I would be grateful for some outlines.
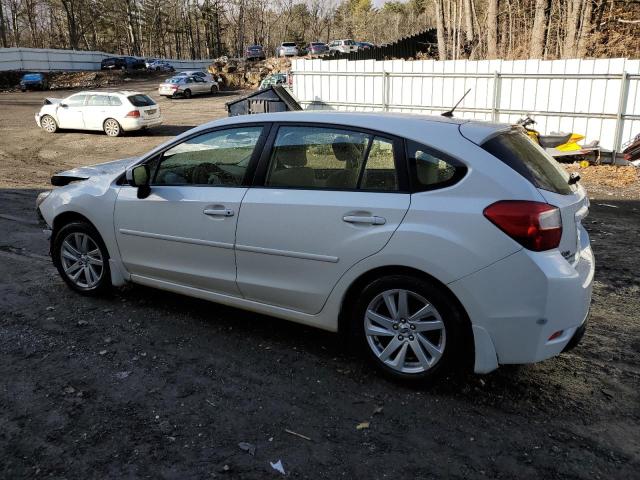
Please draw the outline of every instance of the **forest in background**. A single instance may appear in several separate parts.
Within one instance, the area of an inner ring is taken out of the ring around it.
[[[0,47],[70,48],[140,56],[190,59],[213,58],[222,55],[241,56],[247,45],[262,44],[270,55],[281,41],[310,42],[346,38],[382,44],[431,28],[437,29],[437,51],[440,59],[492,59],[618,57],[640,58],[640,0],[409,0],[405,2],[391,1],[376,9],[368,0],[109,0],[0,0]]]

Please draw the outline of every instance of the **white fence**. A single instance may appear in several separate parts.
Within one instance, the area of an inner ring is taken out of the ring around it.
[[[94,51],[82,51],[47,49],[15,48],[0,48],[0,71],[16,70],[46,72],[53,71],[100,70],[101,62],[105,57],[122,56]],[[184,60],[166,59],[178,70],[207,68],[211,64],[212,60]]]
[[[537,127],[543,134],[555,131],[575,132],[586,135],[586,142],[598,140],[604,149],[620,152],[622,145],[640,132],[640,60],[615,59],[577,60],[470,61],[414,61],[396,60],[382,61],[368,60],[358,61],[336,60],[294,60],[293,65],[293,91],[305,109],[327,109],[365,111],[388,111],[439,114],[449,109],[471,88],[470,93],[456,110],[456,117],[462,117],[513,123],[528,113],[537,121]]]

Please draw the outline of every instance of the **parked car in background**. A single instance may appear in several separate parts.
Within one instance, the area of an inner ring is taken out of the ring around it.
[[[126,63],[122,57],[106,57],[101,62],[101,70],[115,70],[126,69]]]
[[[264,48],[260,45],[253,45],[246,48],[245,55],[246,59],[250,61],[253,60],[265,60],[266,58]]]
[[[288,74],[284,73],[276,73],[269,75],[262,80],[260,84],[259,89],[264,89],[270,86],[275,85],[286,85],[288,82]]]
[[[192,95],[215,93],[219,90],[217,81],[207,80],[199,76],[175,76],[160,84],[158,90],[159,95],[171,98],[181,97],[190,99]]]
[[[147,68],[151,71],[168,72],[175,72],[175,68],[169,62],[161,60],[157,60],[149,65]]]
[[[295,42],[283,42],[276,50],[276,57],[296,56],[300,55],[299,54],[299,50]]]
[[[310,55],[323,55],[328,53],[329,52],[329,48],[327,44],[322,42],[312,42],[308,44],[307,49],[307,53]]]
[[[331,52],[346,53],[357,52],[358,48],[357,44],[351,39],[346,39],[342,40],[334,40],[328,44],[329,49]]]
[[[366,50],[377,47],[375,45],[369,42],[355,42],[359,50]]]
[[[60,275],[70,288],[82,294],[99,294],[129,281],[346,334],[379,370],[398,379],[416,381],[430,380],[456,365],[473,365],[476,373],[487,373],[502,364],[533,363],[555,356],[577,345],[585,330],[594,279],[594,261],[587,232],[582,225],[590,204],[585,191],[567,172],[517,128],[511,125],[400,114],[290,112],[230,117],[197,127],[137,158],[72,170],[55,176],[51,183],[65,187],[38,196],[37,207],[51,234],[51,256]],[[245,341],[251,342],[251,332],[244,331]]]
[[[110,57],[106,58],[101,61],[101,70],[138,70],[146,68],[144,60],[133,57],[128,56],[126,57]]]
[[[157,61],[159,60],[154,58],[153,58],[149,58],[145,60],[145,68],[149,69],[152,64]]]
[[[160,108],[153,99],[142,93],[133,91],[120,91],[116,92],[98,91],[83,91],[63,99],[47,98],[44,105],[35,116],[36,124],[48,133],[54,133],[60,129],[93,130],[101,130],[110,136],[120,136],[123,132],[144,129],[162,124],[162,118]]]
[[[211,73],[198,70],[187,70],[185,71],[181,71],[175,74],[174,77],[187,77],[191,76],[195,77],[199,77],[205,80],[205,81],[212,82],[219,86],[222,81],[221,77],[214,77]]]
[[[22,92],[26,92],[27,90],[34,89],[44,90],[48,89],[48,82],[45,74],[41,73],[28,73],[24,74],[20,81],[19,86]]]

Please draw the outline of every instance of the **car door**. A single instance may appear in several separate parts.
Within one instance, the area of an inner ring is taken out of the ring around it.
[[[241,201],[247,190],[246,183],[263,139],[264,125],[252,124],[200,133],[176,144],[148,161],[151,180],[150,193],[146,198],[138,198],[138,188],[124,185],[119,191],[114,212],[116,236],[122,261],[133,279],[150,279],[234,296],[238,295],[234,249],[236,226]]]
[[[83,116],[84,106],[87,95],[83,94],[77,94],[69,97],[62,101],[59,105],[56,112],[58,125],[60,128],[77,129],[84,129],[84,121]]]
[[[194,76],[193,78],[195,87],[198,93],[208,93],[209,89],[207,84],[206,83],[202,78],[198,76]]]
[[[374,133],[339,127],[280,124],[272,135],[272,150],[264,152],[254,186],[247,193],[243,201],[236,235],[236,255],[239,289],[246,298],[311,314],[318,313],[340,277],[357,262],[381,250],[401,223],[409,207],[410,201],[403,164],[402,141]]]
[[[83,118],[84,128],[94,130],[102,130],[104,121],[109,116],[108,112],[111,108],[109,102],[109,95],[96,94],[94,95],[89,95],[86,101],[86,104],[83,109]]]

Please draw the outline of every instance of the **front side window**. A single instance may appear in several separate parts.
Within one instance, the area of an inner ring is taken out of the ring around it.
[[[87,106],[108,106],[110,105],[109,101],[109,97],[105,95],[90,95],[87,102]]]
[[[284,126],[278,130],[271,156],[265,186],[289,188],[305,188],[335,190],[358,190],[398,191],[398,179],[395,164],[394,146],[392,141],[366,133],[333,128]]]
[[[421,191],[442,188],[453,184],[463,177],[467,170],[465,166],[461,163],[414,141],[407,141],[407,151],[412,181],[413,191]]]
[[[72,107],[78,107],[83,106],[85,101],[86,95],[74,95],[70,97],[64,102],[67,106]]]
[[[206,133],[187,140],[165,151],[160,160],[153,184],[160,185],[240,186],[242,182],[253,153],[262,132],[262,126],[247,127],[228,129]]]

